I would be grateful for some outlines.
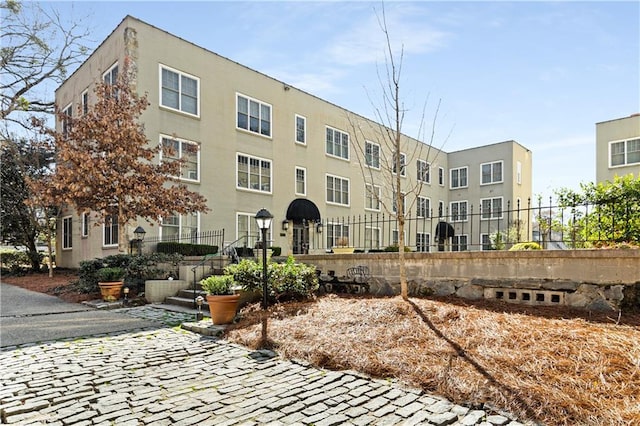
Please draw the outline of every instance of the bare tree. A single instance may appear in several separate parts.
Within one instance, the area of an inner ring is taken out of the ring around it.
[[[82,62],[87,55],[88,49],[83,42],[90,32],[79,23],[65,22],[57,11],[45,9],[35,2],[22,3],[16,0],[4,0],[0,5],[2,20],[0,35],[0,119],[15,123],[28,129],[30,125],[29,117],[18,112],[26,112],[30,115],[41,113],[54,113],[53,97],[49,98],[45,92],[39,94],[37,89],[47,82],[61,83],[66,77],[69,69]]]
[[[418,142],[424,139],[425,133],[424,124],[428,98],[423,105],[416,143],[407,143],[408,138],[401,132],[407,110],[401,97],[401,78],[404,49],[400,49],[400,56],[397,60],[393,50],[383,4],[381,13],[378,17],[378,21],[385,38],[386,45],[384,75],[378,70],[378,79],[382,92],[382,101],[381,105],[369,99],[373,107],[377,124],[349,115],[349,121],[355,135],[353,144],[359,160],[359,165],[368,190],[373,190],[375,185],[381,181],[385,188],[391,188],[391,197],[387,198],[382,193],[374,191],[368,194],[376,199],[386,213],[395,218],[397,224],[398,240],[399,272],[402,299],[408,300],[408,287],[405,262],[405,238],[404,233],[407,214],[416,202],[426,179],[419,177],[405,176],[406,168],[410,161],[417,159],[424,159],[426,168],[417,173],[428,174],[439,153],[439,149],[432,153],[432,147],[435,137],[435,129],[441,102],[438,101],[431,126],[430,135],[427,142]],[[366,166],[371,154],[366,152],[366,135],[375,135],[382,146],[381,159],[379,167],[380,173],[374,172],[373,168]],[[408,198],[409,193],[414,196]]]

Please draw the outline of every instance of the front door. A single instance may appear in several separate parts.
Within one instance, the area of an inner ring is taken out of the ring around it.
[[[293,254],[308,254],[309,244],[309,228],[305,222],[300,223],[293,223]]]

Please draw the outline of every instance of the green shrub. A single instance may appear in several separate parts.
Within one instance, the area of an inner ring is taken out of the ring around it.
[[[282,250],[281,247],[271,247],[272,251],[272,256],[276,257],[281,255]]]
[[[123,280],[125,272],[124,268],[118,267],[104,267],[106,268],[99,269],[96,274],[98,282],[117,282]]]
[[[26,252],[17,250],[2,250],[0,253],[0,259],[3,267],[8,269],[10,273],[14,274],[18,274],[26,271],[26,270],[31,268],[31,262],[29,256]]]
[[[186,256],[203,256],[209,254],[216,254],[218,251],[218,246],[214,245],[168,242],[158,242],[156,252],[169,254],[174,253]]]
[[[106,258],[98,258],[90,260],[82,261],[80,263],[78,286],[77,285],[79,291],[85,293],[93,293],[99,291],[98,283],[99,279],[97,273],[101,268],[117,267],[126,269],[131,261],[132,256],[124,254],[118,254],[105,257]]]
[[[210,295],[230,295],[234,293],[232,289],[235,284],[234,277],[231,275],[214,275],[206,278],[200,281],[200,285],[205,292]]]
[[[384,252],[398,252],[399,250],[399,246],[397,245],[392,245],[384,248]],[[410,247],[406,246],[405,245],[404,250],[405,252],[409,252],[411,251]]]
[[[542,250],[541,246],[537,243],[533,242],[521,242],[523,243],[518,243],[513,245],[509,250],[510,251],[515,251],[534,250]]]

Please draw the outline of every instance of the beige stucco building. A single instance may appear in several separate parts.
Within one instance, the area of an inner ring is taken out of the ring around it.
[[[188,162],[181,176],[184,183],[205,197],[211,210],[208,214],[167,217],[154,226],[142,220],[135,224],[145,227],[147,241],[212,230],[224,230],[224,244],[253,245],[258,237],[254,216],[260,208],[267,208],[275,218],[268,238],[286,254],[323,251],[334,245],[339,237],[348,236],[352,245],[364,250],[384,248],[399,237],[385,207],[393,210],[392,191],[388,183],[392,156],[381,135],[380,126],[352,112],[184,40],[128,15],[91,55],[56,91],[57,106],[75,115],[91,105],[94,85],[99,81],[113,81],[127,57],[134,66],[138,93],[147,93],[150,105],[141,117],[150,144],[171,143]],[[456,250],[482,249],[483,235],[511,226],[515,215],[506,208],[526,203],[531,196],[532,153],[514,140],[448,153],[411,138],[403,137],[402,186],[407,191],[405,212],[412,218],[404,235],[412,250],[434,250],[434,231],[440,216],[456,228]],[[65,212],[60,222],[58,240],[58,265],[76,268],[78,261],[117,253],[117,233],[112,223],[94,227],[97,213]],[[530,221],[528,217],[520,217],[521,225]],[[524,239],[531,233],[526,225]]]
[[[640,114],[634,114],[627,117],[596,123],[596,182],[613,181],[614,176],[623,176],[629,174],[640,177]]]

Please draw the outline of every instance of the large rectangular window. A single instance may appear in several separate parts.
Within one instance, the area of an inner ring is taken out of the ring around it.
[[[104,222],[103,227],[103,246],[118,246],[118,215],[107,215]]]
[[[295,117],[295,139],[297,143],[302,144],[306,144],[306,118],[297,114]]]
[[[367,184],[365,186],[365,209],[369,210],[380,211],[381,207],[381,190],[380,186]]]
[[[379,249],[381,244],[380,237],[380,228],[374,227],[365,227],[365,247],[371,249]]]
[[[334,247],[338,245],[338,240],[345,238],[349,242],[349,225],[337,223],[328,223],[326,227],[327,247]]]
[[[238,94],[237,97],[237,128],[246,130],[258,134],[269,137],[271,137],[271,125],[272,121],[271,114],[271,105],[255,99],[250,98],[246,96]]]
[[[237,188],[247,189],[256,191],[267,192],[271,193],[271,182],[272,178],[271,173],[271,161],[238,153],[237,158]]]
[[[346,133],[336,129],[326,126],[326,154],[344,159],[349,159],[349,135]]]
[[[73,247],[72,242],[72,216],[62,217],[62,249],[70,249]]]
[[[350,180],[330,175],[326,175],[326,202],[331,203],[338,204],[348,206],[349,204],[349,181]]]
[[[460,201],[456,202],[450,202],[450,217],[452,222],[456,222],[467,221],[468,203],[467,201]]]
[[[481,219],[495,219],[502,218],[502,197],[497,197],[495,198],[481,199]]]
[[[113,65],[103,74],[103,82],[109,85],[114,85],[117,83],[118,73],[118,65],[117,63]]]
[[[295,193],[298,195],[306,195],[306,169],[301,167],[295,167]]]
[[[430,233],[422,233],[418,232],[417,234],[416,232],[416,251],[421,252],[429,252],[430,250]]]
[[[400,175],[402,176],[406,176],[406,154],[402,153],[400,153]],[[395,175],[397,173],[397,169],[396,154],[394,152],[393,158],[392,171]]]
[[[238,241],[237,246],[246,246],[253,247],[257,241],[261,238],[261,231],[257,227],[255,219],[255,213],[242,213],[240,212],[236,214],[236,238]],[[267,240],[272,242],[272,231],[273,227],[270,227],[267,232]]]
[[[488,184],[501,183],[503,180],[503,172],[502,174],[503,167],[503,161],[496,161],[496,162],[481,164],[481,184],[484,185]]]
[[[425,197],[419,196],[417,198],[416,209],[417,207],[416,216],[418,217],[425,218],[429,218],[430,216],[430,199]]]
[[[372,142],[366,141],[365,144],[365,162],[367,166],[372,168],[379,169],[380,167],[380,145],[376,144]]]
[[[430,183],[430,164],[427,162],[423,160],[417,160],[416,164],[417,170],[417,180],[420,182],[426,183]]]
[[[450,172],[450,187],[451,189],[468,187],[468,167],[464,167],[451,169]]]
[[[398,202],[396,195],[396,194],[395,190],[392,195],[393,196],[392,205],[393,212],[396,213],[398,212],[397,204]],[[400,200],[402,204],[402,213],[405,214],[406,212],[406,205],[405,194],[401,192],[400,196]]]
[[[610,167],[622,166],[640,163],[640,138],[623,141],[614,142],[610,143]]]
[[[161,105],[176,110],[197,116],[199,115],[199,78],[162,66],[160,67],[161,79]]]
[[[161,233],[162,241],[178,241],[186,243],[198,243],[197,237],[199,229],[199,217],[197,213],[183,215],[175,214],[163,218],[161,225]]]
[[[178,160],[182,159],[181,171],[178,177],[189,180],[195,181],[199,181],[199,170],[200,148],[199,144],[189,141],[169,137],[165,136],[161,136],[163,150],[161,156],[162,160]]]
[[[452,238],[452,251],[467,251],[468,249],[468,235],[454,235]]]

